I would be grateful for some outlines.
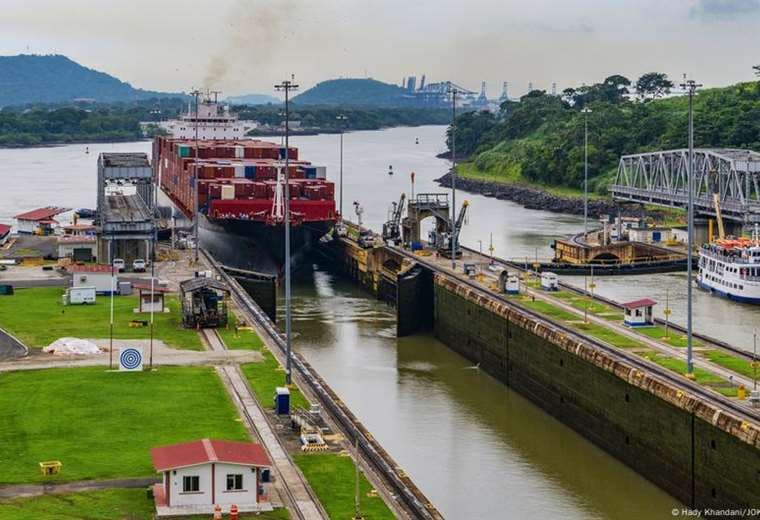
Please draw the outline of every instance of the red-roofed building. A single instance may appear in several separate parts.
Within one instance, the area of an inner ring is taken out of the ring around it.
[[[64,208],[49,206],[48,207],[38,208],[15,216],[17,223],[17,231],[21,234],[41,234],[46,235],[51,234],[53,229],[58,223],[53,217],[70,210],[68,208]]]
[[[3,224],[0,224],[0,245],[2,245],[6,243],[10,236],[11,232],[11,226]]]
[[[657,302],[649,298],[645,298],[621,304],[625,311],[624,321],[625,325],[632,327],[650,326],[654,325],[653,311],[653,307]]]
[[[226,506],[236,504],[240,512],[268,511],[272,509],[267,497],[266,488],[269,484],[270,460],[262,446],[256,443],[204,439],[196,441],[153,448],[151,454],[155,470],[163,475],[162,483],[154,485],[154,494],[158,516],[185,514],[211,514],[215,505]]]
[[[139,292],[139,306],[137,311],[140,313],[155,312],[160,312],[162,313],[166,311],[165,300],[165,295],[171,291],[168,287],[160,286],[154,282],[153,286],[148,282],[134,282],[131,287]]]

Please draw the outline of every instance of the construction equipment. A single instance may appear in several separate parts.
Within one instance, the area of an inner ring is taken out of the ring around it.
[[[383,225],[382,236],[384,241],[397,245],[402,240],[400,223],[405,203],[405,194],[402,193],[398,202],[392,202],[391,218]]]
[[[464,224],[467,208],[469,206],[469,202],[465,200],[454,225],[454,229],[446,232],[437,234],[435,238],[435,243],[438,250],[439,254],[447,258],[451,258],[452,250],[452,239],[455,246],[455,256],[457,257],[461,256],[461,249],[459,245],[459,235]]]
[[[725,239],[725,229],[720,206],[720,193],[719,178],[716,172],[714,170],[709,172],[709,176],[708,177],[712,191],[713,205],[716,215],[716,220],[718,227],[718,238],[722,240]]]

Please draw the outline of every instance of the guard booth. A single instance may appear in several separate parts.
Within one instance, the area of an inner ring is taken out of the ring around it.
[[[226,284],[209,277],[198,277],[180,282],[180,288],[183,317],[183,326],[187,328],[219,328],[227,325],[227,311],[226,298],[231,293]]]
[[[622,304],[625,311],[624,320],[624,325],[631,327],[645,327],[654,325],[653,308],[656,303],[654,300],[647,298],[625,303]]]

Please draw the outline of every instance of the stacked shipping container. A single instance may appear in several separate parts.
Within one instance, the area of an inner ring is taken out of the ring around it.
[[[211,219],[238,219],[267,221],[271,215],[277,183],[278,172],[284,170],[285,148],[274,143],[254,139],[228,140],[200,140],[196,149],[194,140],[157,137],[153,145],[154,168],[162,189],[186,216],[193,217],[193,180],[197,172],[199,210]],[[335,220],[334,184],[326,180],[326,169],[298,159],[298,149],[290,147],[288,151],[290,180],[288,184],[291,212],[296,223]]]

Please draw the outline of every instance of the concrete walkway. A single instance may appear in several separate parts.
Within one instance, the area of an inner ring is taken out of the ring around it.
[[[213,366],[263,361],[263,356],[258,352],[249,350],[195,351],[170,348],[160,341],[154,339],[154,366],[184,366],[207,365]],[[67,368],[93,366],[109,366],[109,356],[108,351],[93,355],[74,355],[62,356],[50,354],[38,354],[7,362],[0,362],[0,372],[20,370],[33,370],[51,368]],[[113,366],[118,369],[117,349],[123,346],[142,346],[144,357],[144,366],[148,365],[149,340],[114,340],[114,347]],[[107,349],[109,344],[109,339],[89,339],[99,347]]]
[[[151,485],[160,481],[160,477],[143,477],[139,478],[134,478],[64,482],[59,483],[55,482],[39,484],[30,484],[6,485],[0,486],[0,498],[28,497],[37,496],[48,494],[58,494],[96,490],[119,488],[146,488]]]
[[[248,386],[238,366],[228,366],[216,367],[219,375],[240,413],[247,421],[266,449],[271,459],[278,477],[278,481],[282,482],[293,505],[298,510],[299,518],[310,520],[320,520],[328,518],[318,501],[313,495],[299,470],[280,442],[267,419],[263,410]],[[216,352],[227,350],[215,331],[203,330],[202,332],[209,348]]]

